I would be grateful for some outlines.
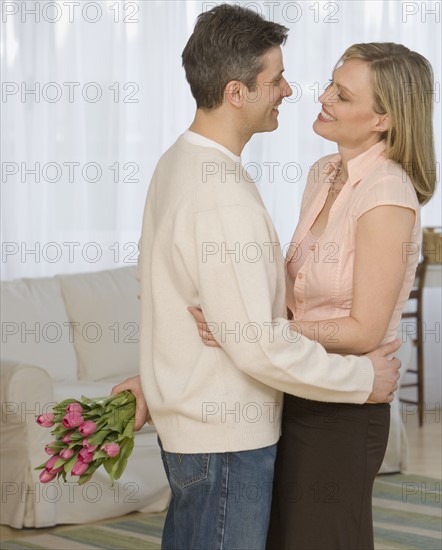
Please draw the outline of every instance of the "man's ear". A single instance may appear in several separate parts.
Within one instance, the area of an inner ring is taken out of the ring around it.
[[[385,132],[389,129],[390,125],[390,122],[388,114],[385,114],[381,115],[376,115],[377,117],[377,121],[375,124],[374,130],[378,132]]]
[[[232,80],[227,83],[225,89],[225,99],[231,104],[236,107],[241,107],[243,103],[243,95],[242,84],[236,80]]]

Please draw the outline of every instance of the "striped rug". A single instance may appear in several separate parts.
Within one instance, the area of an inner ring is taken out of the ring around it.
[[[376,479],[373,498],[373,503],[376,550],[438,550],[442,549],[441,526],[441,487],[440,481],[415,475],[397,475],[382,475]],[[30,549],[61,550],[94,550],[98,549],[115,550],[159,550],[164,514],[140,516],[136,519],[119,520],[101,525],[92,524],[75,527],[56,528],[53,533],[36,535],[2,542],[0,547],[4,550],[26,550]]]

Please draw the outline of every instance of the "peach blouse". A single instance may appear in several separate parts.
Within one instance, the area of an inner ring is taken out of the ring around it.
[[[326,200],[329,188],[330,163],[339,163],[340,154],[323,157],[311,167],[302,201],[300,219],[289,248],[286,259],[287,305],[293,313],[294,320],[308,320],[317,321],[349,316],[352,303],[353,285],[353,274],[357,221],[367,211],[381,205],[395,205],[412,209],[416,215],[410,243],[403,243],[403,259],[407,264],[405,277],[393,315],[383,342],[388,342],[395,338],[404,305],[412,287],[418,262],[421,239],[420,206],[411,181],[401,166],[383,155],[386,146],[383,140],[348,163],[349,178],[331,208],[326,229],[311,247],[294,280],[290,277],[291,270],[287,269],[288,263],[296,258],[299,262],[300,245],[307,235]],[[385,227],[385,238],[388,239],[388,227]]]

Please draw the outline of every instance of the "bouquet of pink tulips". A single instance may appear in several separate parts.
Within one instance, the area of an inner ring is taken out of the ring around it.
[[[86,483],[100,466],[104,465],[112,483],[121,477],[134,446],[135,397],[129,390],[108,397],[93,399],[82,397],[80,401],[73,399],[67,399],[53,407],[53,413],[46,413],[38,416],[37,423],[44,427],[53,427],[52,434],[56,439],[45,447],[45,451],[50,457],[47,462],[37,467],[41,471],[39,478],[43,484],[61,476],[66,482],[66,475],[78,476],[79,485]]]

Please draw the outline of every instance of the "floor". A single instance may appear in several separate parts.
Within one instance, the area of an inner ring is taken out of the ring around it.
[[[425,417],[423,426],[419,428],[416,414],[407,414],[404,409],[403,419],[409,443],[409,452],[407,469],[403,473],[414,474],[440,479],[442,478],[442,445],[441,412],[438,408],[436,412],[427,412]],[[0,541],[8,540],[20,537],[29,536],[36,534],[51,533],[57,530],[73,526],[59,526],[52,528],[35,530],[35,529],[16,530],[6,526],[0,525]],[[130,514],[135,518],[137,514]],[[115,518],[106,521],[115,521]],[[105,521],[98,523],[107,523]]]
[[[402,473],[413,474],[417,474],[438,479],[442,479],[442,441],[441,414],[440,403],[438,408],[434,411],[425,411],[423,427],[419,428],[417,414],[403,414],[403,419],[409,443],[409,454],[407,464],[407,469]]]

